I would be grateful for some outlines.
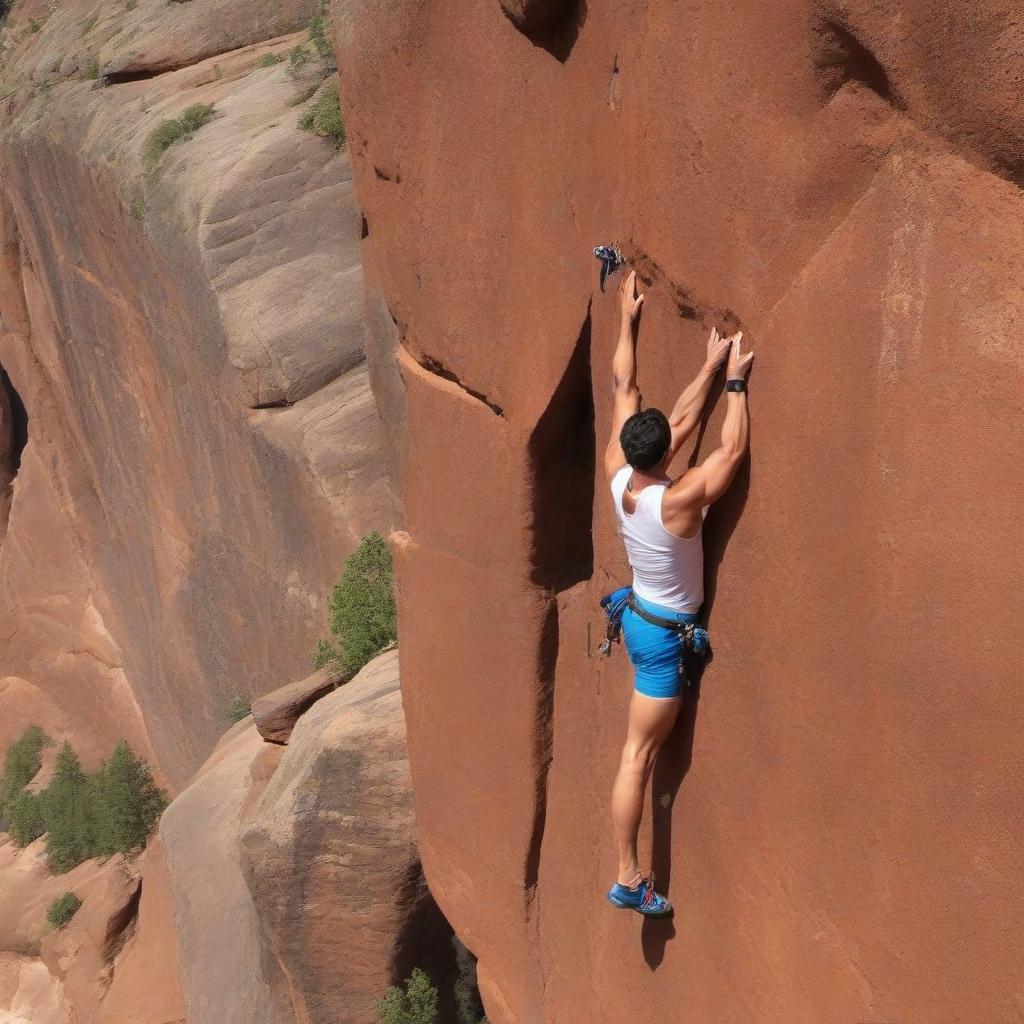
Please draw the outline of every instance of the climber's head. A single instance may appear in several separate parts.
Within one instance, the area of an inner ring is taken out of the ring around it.
[[[620,434],[620,443],[627,461],[632,468],[641,472],[649,471],[659,465],[669,450],[671,442],[671,431],[667,417],[660,410],[649,408],[630,416],[624,424]]]

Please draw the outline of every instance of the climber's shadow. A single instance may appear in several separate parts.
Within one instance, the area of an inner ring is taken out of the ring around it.
[[[674,825],[684,831],[686,824],[675,811],[676,796],[691,765],[702,675],[714,658],[711,649],[705,659],[691,658],[687,670],[692,680],[686,692],[676,725],[658,755],[651,784],[653,834],[652,865],[657,891],[672,897],[671,887],[673,836]],[[705,597],[702,618],[708,629],[716,594],[718,572],[727,546],[746,504],[750,475],[750,460],[748,454],[728,491],[709,511],[704,526],[705,567],[704,571]],[[645,919],[642,926],[642,943],[645,960],[653,971],[663,962],[666,944],[675,937],[676,931],[673,918],[661,919]],[[714,409],[713,404],[705,413],[691,465],[695,462],[707,421]],[[676,908],[676,914],[685,915],[686,906]]]

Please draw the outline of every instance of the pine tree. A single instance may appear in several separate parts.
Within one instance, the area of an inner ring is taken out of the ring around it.
[[[93,788],[70,744],[66,741],[57,757],[54,775],[42,798],[43,815],[47,836],[46,849],[51,868],[56,873],[63,873],[95,855],[95,827],[93,809]]]
[[[121,741],[95,777],[96,839],[96,855],[107,856],[119,851],[129,852],[144,845],[154,825],[167,805],[165,794],[155,784],[149,766],[145,760],[135,756],[126,742]]]
[[[42,750],[52,742],[39,725],[31,725],[9,746],[5,756],[3,775],[0,785],[0,830],[9,825],[13,802],[25,787],[37,774],[42,764]]]
[[[438,1013],[438,992],[431,982],[430,977],[421,968],[415,968],[406,983],[405,991],[396,985],[390,988],[384,998],[377,1002],[376,1011],[381,1024],[436,1024]]]
[[[384,538],[378,532],[370,532],[347,561],[344,571],[329,600],[331,631],[339,641],[341,666],[354,673],[397,637],[396,609],[392,591],[393,569],[391,553]]]
[[[38,795],[23,790],[15,797],[10,806],[10,834],[15,847],[24,848],[44,834],[45,828],[41,799]]]

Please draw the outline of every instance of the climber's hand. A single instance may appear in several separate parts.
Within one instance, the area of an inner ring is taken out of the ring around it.
[[[727,369],[727,379],[747,379],[754,356],[753,350],[741,356],[741,350],[742,330],[729,339],[730,346]]]
[[[636,320],[644,300],[643,293],[637,294],[636,283],[636,271],[631,271],[624,278],[620,289],[622,320],[623,326],[632,325]]]
[[[732,344],[732,338],[720,335],[717,328],[713,328],[707,343],[707,368],[717,371],[725,362]]]

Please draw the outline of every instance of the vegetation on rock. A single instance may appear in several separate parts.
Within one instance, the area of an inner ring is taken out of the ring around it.
[[[52,743],[40,726],[31,725],[9,746],[5,756],[2,780],[0,780],[0,829],[7,829],[11,820],[12,805],[28,783],[35,777],[41,767],[43,749]]]
[[[225,717],[229,722],[236,723],[251,715],[251,703],[240,694],[236,692],[229,697],[225,709]]]
[[[404,991],[400,986],[391,986],[384,998],[377,1002],[376,1010],[379,1021],[383,1024],[436,1024],[438,1017],[438,992],[427,974],[419,968],[415,968],[406,983]]]
[[[330,629],[336,644],[321,640],[314,655],[313,664],[318,669],[335,662],[344,670],[354,673],[397,639],[397,620],[393,589],[393,562],[387,543],[379,533],[375,531],[367,535],[346,562],[345,568],[329,599]]]
[[[16,846],[23,847],[45,835],[47,856],[52,871],[62,874],[90,858],[137,850],[143,846],[167,803],[166,795],[155,783],[148,763],[134,754],[128,744],[121,741],[96,773],[87,775],[71,745],[66,741],[56,757],[53,777],[44,791],[32,794],[24,788],[40,770],[42,749],[51,742],[39,726],[32,726],[8,747],[2,789],[7,816],[5,823]]]
[[[185,109],[178,118],[165,120],[158,125],[150,135],[146,145],[145,156],[151,162],[157,161],[170,146],[179,141],[189,139],[213,118],[215,111],[214,105],[201,103],[192,105]]]
[[[283,62],[285,58],[276,52],[266,52],[256,61],[256,68],[266,68]]]
[[[337,148],[345,142],[345,128],[340,108],[338,89],[336,83],[331,83],[320,94],[316,100],[303,115],[298,124],[302,129],[331,140]]]
[[[54,900],[47,912],[47,920],[53,927],[58,928],[62,927],[70,921],[83,903],[73,891],[68,891]]]

